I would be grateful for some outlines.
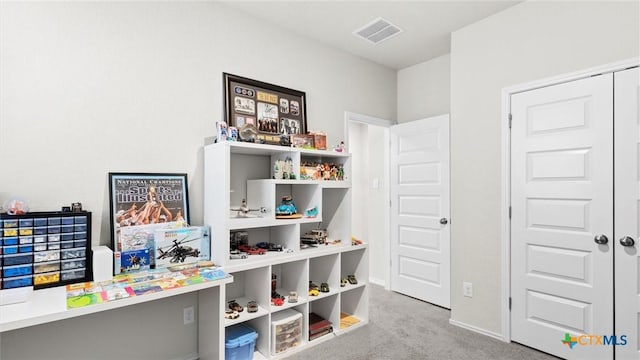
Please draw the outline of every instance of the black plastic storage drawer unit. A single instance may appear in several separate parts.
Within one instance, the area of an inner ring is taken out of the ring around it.
[[[29,286],[34,286],[36,289],[92,280],[91,263],[91,212],[34,212],[22,215],[0,214],[0,289],[6,289]]]

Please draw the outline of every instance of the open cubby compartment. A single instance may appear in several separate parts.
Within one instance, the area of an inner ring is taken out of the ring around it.
[[[277,264],[271,266],[270,280],[271,274],[275,274],[276,278],[276,291],[281,295],[285,297],[284,303],[281,307],[271,304],[270,308],[271,312],[275,312],[304,304],[307,300],[308,284],[308,260],[302,260]],[[299,297],[296,303],[289,302],[289,296],[291,291],[295,291]],[[268,293],[271,294],[271,286]]]
[[[256,155],[238,154],[232,153],[230,158],[229,185],[229,218],[233,218],[237,216],[237,212],[231,211],[230,208],[237,208],[242,204],[242,200],[246,199],[250,208],[254,208],[251,201],[250,197],[247,193],[247,179],[266,179],[270,178],[270,157],[263,155]]]
[[[234,230],[230,232],[230,237],[229,242],[232,243],[231,238],[235,236],[234,234],[238,232],[245,232],[248,236],[248,245],[253,246],[261,242],[273,243],[280,245],[284,248],[296,251],[299,249],[299,228],[297,224],[286,224],[286,225],[267,227],[261,227],[238,230]],[[261,254],[254,256],[249,256],[249,258],[260,258]],[[266,254],[278,254],[279,252],[270,251]]]
[[[364,286],[368,281],[369,274],[368,261],[368,254],[366,247],[354,249],[349,249],[341,253],[341,277],[348,279],[349,275],[355,275],[358,284],[351,284],[349,281],[342,289],[342,291],[347,291],[354,288]]]
[[[311,221],[321,221],[323,209],[322,208],[322,192],[320,188],[317,184],[277,184],[275,188],[275,194],[276,206],[278,206],[284,196],[291,196],[296,207],[298,213],[305,215],[305,210],[317,207],[317,215],[313,218],[307,218]]]
[[[355,323],[350,326],[345,328],[341,328],[339,319],[333,331],[344,331],[355,328],[368,322],[368,315],[369,311],[367,297],[368,299],[368,287],[359,287],[347,292],[340,293],[340,312],[357,318],[360,322]]]
[[[270,242],[277,244],[282,245],[284,249],[289,249],[294,251],[298,251],[299,249],[300,227],[296,224],[291,224],[289,225],[285,225],[273,227],[269,228],[270,232]]]
[[[300,157],[298,152],[291,151],[275,152],[272,153],[270,159],[270,173],[268,177],[261,177],[264,178],[275,179],[275,175],[276,169],[275,165],[278,160],[284,161],[291,160],[291,172],[294,176],[291,178],[290,176],[286,177],[287,179],[299,179],[300,177],[299,168],[300,170]]]
[[[340,298],[335,294],[309,303],[309,313],[314,313],[322,317],[332,323],[333,331],[337,331],[339,327],[340,315],[341,308],[340,305]],[[320,339],[326,337],[322,336],[313,341],[317,341]],[[306,331],[307,339],[310,332]],[[330,338],[334,334],[327,334]],[[307,327],[311,325],[310,323],[307,323]]]
[[[270,347],[271,329],[269,316],[263,316],[256,318],[252,319],[245,322],[245,324],[257,332],[258,336],[256,340],[255,348],[254,353],[254,359],[268,359],[270,352]]]
[[[271,352],[272,358],[281,358],[286,357],[297,351],[304,349],[304,345],[308,344],[308,317],[309,305],[305,303],[290,308],[286,311],[281,311],[271,314]],[[278,323],[285,326],[286,331],[295,337],[299,338],[299,342],[295,346],[288,348],[283,351],[279,352],[276,351],[278,344],[283,339],[278,339],[278,335],[276,331],[276,327],[273,325]],[[294,324],[298,322],[292,318],[297,317],[301,326],[300,330],[289,328],[286,324]],[[301,314],[301,317],[298,317],[297,313]]]
[[[329,293],[321,292],[320,291],[318,296],[309,296],[309,301],[318,301],[323,298],[331,296],[338,293],[340,288],[339,254],[333,254],[324,256],[314,257],[309,259],[309,280],[321,287],[321,283],[326,282],[329,286]]]
[[[341,166],[343,170],[343,181],[348,181],[350,177],[351,171],[350,157],[349,154],[324,151],[309,151],[301,150],[300,155],[300,165],[301,169],[311,167],[308,165],[327,164],[331,167],[334,166],[339,167]],[[306,180],[315,180],[310,178]],[[334,181],[333,179],[328,181]]]
[[[226,285],[225,304],[227,310],[229,301],[234,300],[243,307],[243,311],[239,313],[241,317],[231,320],[225,318],[225,326],[227,326],[242,322],[255,318],[267,315],[270,303],[270,298],[268,294],[270,280],[269,275],[269,267],[265,266],[249,270],[241,271],[233,273],[234,281]],[[247,310],[247,303],[252,300],[257,301],[259,309],[257,313],[249,313]]]
[[[350,231],[351,225],[351,190],[348,188],[324,188],[322,191],[322,204],[323,214],[322,219],[323,223],[322,226],[327,230],[328,236],[328,241],[340,240],[343,245],[351,245],[351,235]]]

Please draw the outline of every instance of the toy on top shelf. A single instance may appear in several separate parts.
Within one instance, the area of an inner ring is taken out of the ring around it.
[[[23,215],[29,211],[29,207],[27,203],[23,200],[19,198],[14,198],[9,200],[5,203],[3,207],[8,215]]]
[[[286,195],[282,197],[282,201],[280,205],[276,208],[276,219],[297,219],[302,217],[302,214],[297,214],[297,209],[295,205],[291,196]]]
[[[315,206],[311,208],[308,208],[305,212],[304,216],[308,218],[314,218],[318,216],[319,211],[317,206]]]
[[[278,180],[283,179],[287,180],[288,179],[297,179],[293,169],[293,163],[291,158],[288,157],[284,160],[276,160],[274,164],[274,173],[273,178]]]
[[[267,213],[267,208],[263,207],[252,209],[247,206],[246,198],[245,200],[243,197],[240,207],[233,208],[229,209],[237,213],[236,217],[243,217],[241,218],[251,217],[250,213],[253,212],[257,212],[260,218],[263,214]]]
[[[327,180],[340,181],[344,180],[344,165],[340,164],[325,162],[306,161],[302,163],[300,170],[300,178],[303,180]]]
[[[335,148],[334,146],[334,151],[339,152],[345,152],[345,146],[344,141],[341,141]]]

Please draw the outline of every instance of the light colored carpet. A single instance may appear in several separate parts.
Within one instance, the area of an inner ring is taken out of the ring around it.
[[[340,359],[358,360],[387,359],[480,360],[484,359],[499,360],[525,359],[529,360],[549,360],[558,358],[515,343],[507,343],[449,324],[450,311],[397,293],[385,291],[381,286],[370,285],[369,291],[370,299],[370,324],[287,357],[291,360],[309,360]]]

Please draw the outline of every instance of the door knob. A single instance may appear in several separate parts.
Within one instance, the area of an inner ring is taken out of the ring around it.
[[[625,237],[620,238],[620,244],[626,247],[629,247],[634,246],[635,242],[633,238],[628,236],[623,236]]]
[[[608,239],[606,235],[602,234],[595,236],[594,239],[595,243],[602,245],[606,244],[608,243]]]
[[[446,225],[448,223],[448,219],[446,218],[441,218],[439,222],[441,223],[439,224]]]

